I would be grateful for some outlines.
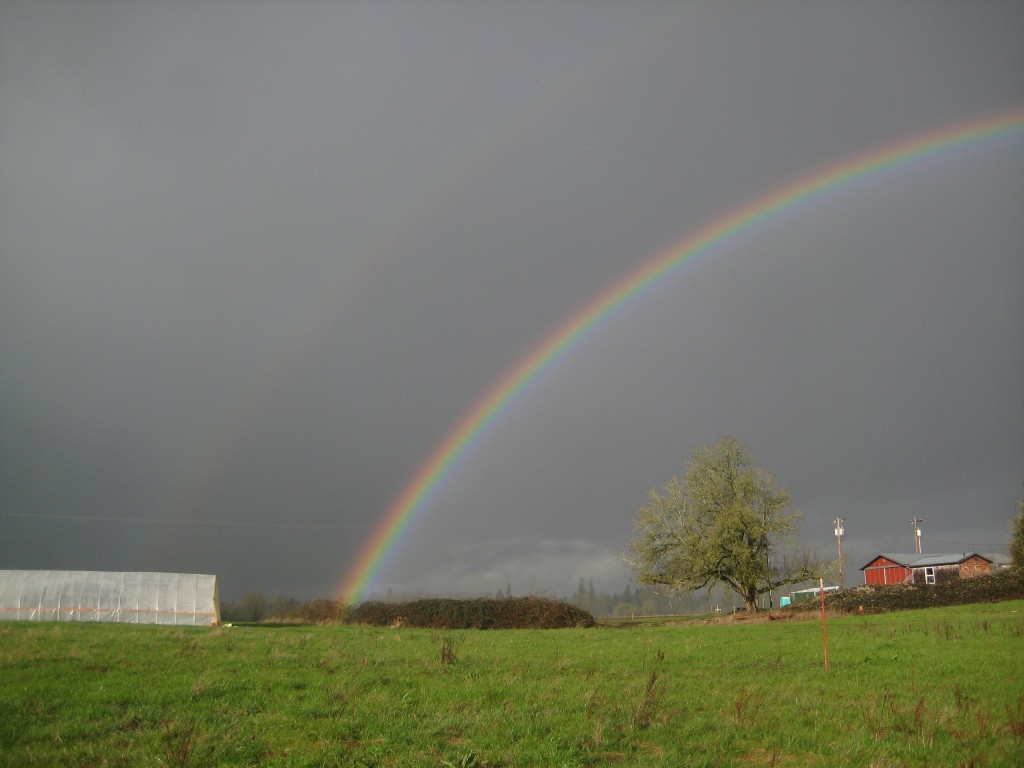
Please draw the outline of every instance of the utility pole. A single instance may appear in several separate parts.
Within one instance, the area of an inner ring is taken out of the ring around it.
[[[912,521],[915,540],[915,554],[922,554],[921,539],[921,531],[919,526],[923,519],[920,519],[915,516]]]
[[[763,512],[764,533],[763,531],[766,562],[766,573],[768,592],[768,610],[770,614],[773,607],[772,591],[770,565],[770,550],[767,537],[767,510]]]
[[[841,538],[844,534],[844,529],[843,527],[844,519],[838,516],[834,519],[835,533],[837,539],[838,555],[838,561],[839,587],[841,592],[844,588],[843,571],[843,560],[841,544]]]

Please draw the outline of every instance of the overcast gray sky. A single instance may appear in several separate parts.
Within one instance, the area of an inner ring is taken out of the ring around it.
[[[0,11],[0,567],[215,572],[228,600],[250,590],[303,597],[331,595],[393,501],[464,413],[560,322],[612,283],[709,221],[829,164],[946,126],[1024,106],[1024,5],[1014,2],[377,2],[4,2]],[[572,593],[580,577],[617,592],[631,576],[617,560],[648,491],[680,473],[693,445],[735,434],[791,494],[806,543],[828,557],[835,549],[831,518],[844,515],[852,570],[880,551],[913,551],[911,517],[922,517],[924,551],[1004,550],[1024,477],[1024,142],[1019,138],[948,156],[823,198],[691,265],[585,340],[519,401],[458,468],[374,586],[382,591]]]

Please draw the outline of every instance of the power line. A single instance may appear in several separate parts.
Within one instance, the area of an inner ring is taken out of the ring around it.
[[[226,527],[254,527],[319,529],[323,528],[346,529],[373,529],[377,523],[319,522],[270,521],[240,521],[205,519],[196,519],[192,520],[182,519],[135,517],[92,516],[45,513],[16,513],[2,512],[0,517],[7,517],[29,519],[45,519],[68,520],[86,522],[143,523],[169,525],[188,525]]]
[[[990,552],[995,551],[1001,551],[1006,545],[994,545],[988,544],[984,545],[972,544],[961,542],[957,542],[945,541],[937,539],[929,539],[937,543],[951,545],[961,548],[962,551],[973,551],[977,552],[984,551]]]
[[[221,527],[268,527],[279,528],[374,530],[382,523],[378,520],[365,523],[347,522],[256,521],[155,518],[134,516],[128,517],[105,515],[93,516],[50,513],[26,513],[0,512],[0,517],[31,519],[48,519],[90,522],[133,523],[147,523],[171,525],[199,525]],[[457,528],[461,530],[485,530],[491,533],[510,534],[522,532],[518,528],[487,521],[457,520],[434,520],[430,525],[435,528]],[[559,531],[583,529],[588,531],[601,530],[623,530],[629,527],[618,521],[592,522],[581,523],[566,520],[553,522],[559,525]],[[546,523],[549,531],[552,524]]]

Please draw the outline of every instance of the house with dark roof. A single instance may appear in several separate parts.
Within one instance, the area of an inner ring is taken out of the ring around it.
[[[861,568],[867,585],[876,585],[910,583],[921,584],[935,584],[954,578],[964,578],[990,573],[994,568],[994,562],[991,557],[972,552],[961,552],[929,555],[885,553],[878,555]]]

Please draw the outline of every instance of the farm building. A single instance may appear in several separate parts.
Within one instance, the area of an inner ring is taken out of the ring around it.
[[[990,561],[991,563],[991,569],[994,571],[1001,570],[1012,566],[1012,561],[1009,555],[998,553],[980,553],[982,557]]]
[[[206,626],[220,624],[220,607],[216,576],[199,574],[79,571],[48,571],[0,570],[0,619],[36,621],[85,621]]]
[[[993,570],[993,558],[973,553],[950,553],[930,555],[914,554],[880,554],[860,569],[864,572],[865,584],[872,585],[899,584],[903,583],[932,584],[951,578],[963,578],[985,574]]]
[[[806,589],[794,591],[787,596],[781,596],[779,604],[780,608],[820,599],[822,590],[819,586]],[[827,594],[840,591],[838,586],[826,586],[823,591]]]

